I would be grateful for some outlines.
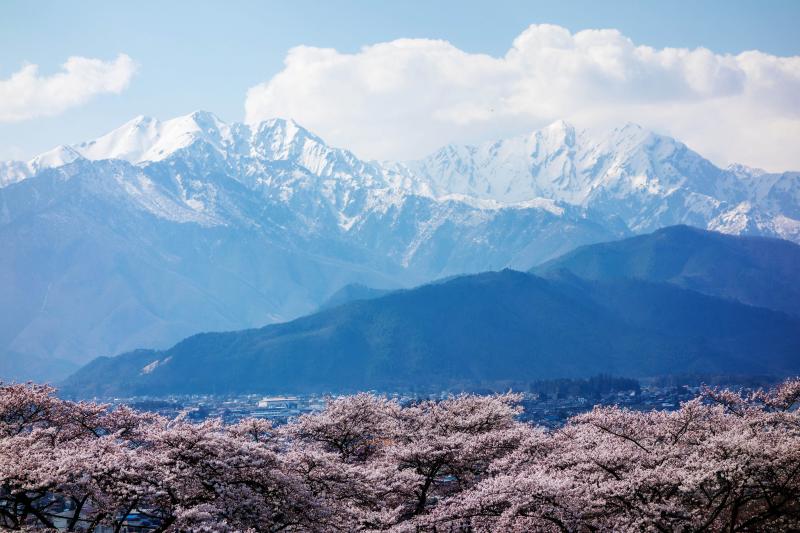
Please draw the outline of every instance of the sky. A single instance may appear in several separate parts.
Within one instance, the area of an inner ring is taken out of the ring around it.
[[[591,130],[632,122],[678,138],[719,165],[737,162],[773,170],[800,169],[800,1],[471,2],[467,1],[193,2],[7,1],[0,3],[0,159],[27,159],[52,147],[95,138],[140,114],[166,119],[204,108],[226,121],[256,121],[273,116],[292,117],[334,145],[347,147],[364,158],[405,159],[420,157],[446,143],[477,142],[525,133],[561,118]]]

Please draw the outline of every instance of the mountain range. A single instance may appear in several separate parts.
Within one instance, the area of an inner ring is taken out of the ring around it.
[[[332,147],[291,120],[275,119],[256,124],[227,124],[205,111],[166,121],[140,117],[93,141],[57,148],[26,162],[0,162],[0,317],[0,371],[13,378],[31,377],[26,360],[52,361],[51,369],[145,346],[160,350],[198,331],[234,330],[289,320],[313,312],[343,287],[356,282],[377,289],[407,288],[449,276],[509,268],[526,270],[580,246],[617,239],[679,223],[735,234],[762,235],[800,241],[800,173],[771,174],[741,166],[720,169],[678,141],[632,125],[601,132],[585,132],[561,121],[523,136],[474,146],[447,146],[423,160],[408,162],[364,161],[349,151]]]
[[[238,332],[198,334],[165,351],[139,350],[111,358],[97,358],[69,378],[62,386],[64,393],[77,396],[116,396],[177,393],[287,392],[494,386],[549,378],[586,377],[603,372],[633,377],[673,374],[762,374],[783,375],[800,372],[800,316],[781,311],[786,303],[779,293],[800,290],[800,246],[775,239],[729,236],[687,227],[674,227],[611,244],[587,246],[537,269],[542,276],[510,270],[461,276],[411,289],[383,293],[349,289],[340,296],[341,303],[291,322]],[[794,266],[781,283],[770,288],[753,276],[738,277],[755,263],[765,274]],[[759,307],[741,302],[756,290],[722,291],[737,284],[747,286],[753,278],[766,292]],[[648,261],[654,257],[668,259],[662,268]],[[643,267],[624,272],[618,265],[637,265]],[[689,251],[683,257],[669,249]],[[604,270],[592,265],[614,265]],[[693,289],[683,287],[689,278]],[[717,270],[717,259],[726,265]]]

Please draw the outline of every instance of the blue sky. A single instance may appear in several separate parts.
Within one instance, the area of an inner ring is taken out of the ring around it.
[[[502,57],[515,39],[532,24],[556,24],[574,33],[587,29],[613,28],[636,44],[656,48],[707,48],[721,56],[754,50],[781,57],[800,56],[800,2],[494,2],[179,2],[75,2],[8,1],[0,5],[0,80],[6,80],[27,63],[38,64],[40,77],[55,74],[70,55],[110,61],[123,52],[138,65],[125,89],[117,93],[99,94],[55,114],[0,122],[0,159],[28,158],[57,144],[77,142],[100,135],[139,114],[167,118],[206,108],[228,121],[244,119],[247,89],[269,81],[282,70],[287,52],[296,45],[336,49],[341,54],[357,54],[362,47],[401,38],[443,39],[462,52]],[[485,129],[493,134],[516,133],[550,118],[531,113]],[[337,134],[338,129],[311,115],[308,119],[340,144],[347,142],[360,146],[354,133]],[[447,139],[449,129],[434,130],[438,132],[419,151],[438,141],[479,140],[479,132],[466,139]],[[772,127],[778,138],[796,131],[782,122]],[[363,150],[382,156],[392,148],[363,144]],[[760,158],[780,165],[787,160],[773,155]],[[400,156],[414,155],[415,146],[402,148]],[[291,111],[305,102],[291,102],[283,106]],[[672,129],[654,118],[655,129]],[[796,102],[788,101],[790,115]],[[689,126],[675,126],[677,133]],[[627,118],[618,112],[614,118]],[[747,116],[760,114],[754,109]]]

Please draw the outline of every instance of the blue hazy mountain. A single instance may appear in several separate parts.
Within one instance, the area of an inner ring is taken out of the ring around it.
[[[348,303],[355,301],[374,299],[389,293],[394,289],[387,289],[370,287],[360,283],[353,283],[344,286],[338,290],[332,295],[320,306],[319,310],[322,311]]]
[[[345,149],[335,148],[291,120],[273,119],[257,124],[227,124],[205,111],[166,121],[140,117],[95,140],[56,148],[29,161],[0,164],[0,358],[62,359],[82,363],[98,355],[116,354],[142,346],[163,349],[198,331],[241,329],[282,322],[313,312],[342,287],[356,282],[371,287],[409,287],[451,276],[505,268],[524,270],[583,245],[626,237],[674,224],[685,224],[737,234],[769,235],[800,241],[800,173],[771,174],[739,166],[722,170],[678,141],[633,125],[587,133],[561,121],[526,135],[473,146],[446,146],[423,160],[406,162],[367,162]]]
[[[66,360],[18,354],[11,352],[0,358],[0,376],[7,382],[24,382],[30,380],[33,375],[41,382],[55,382],[60,380],[79,369],[80,365]]]
[[[753,305],[786,312],[800,317],[800,245],[788,241],[772,238],[728,235],[685,226],[675,226],[662,229],[653,233],[611,242],[584,246],[534,268],[531,272],[546,276],[553,276],[564,270],[587,280],[612,280],[623,278],[669,283],[706,294],[730,299]]]
[[[525,268],[579,245],[629,234],[623,223],[592,215],[580,206],[557,206],[553,202],[513,205],[432,196],[403,185],[403,178],[388,176],[380,165],[361,161],[348,151],[328,147],[319,138],[289,121],[267,121],[256,127],[224,124],[208,113],[197,113],[161,124],[142,118],[99,140],[72,148],[65,146],[30,163],[31,175],[0,188],[0,356],[63,359],[83,363],[98,355],[113,354],[143,346],[163,349],[197,331],[239,329],[284,321],[313,312],[335,292],[351,282],[380,287],[409,287],[445,276],[515,266]]]
[[[588,377],[602,372],[634,377],[679,373],[788,373],[800,371],[800,319],[782,313],[712,297],[668,284],[633,280],[587,281],[565,273],[557,279],[546,279],[522,272],[507,270],[460,277],[367,300],[359,300],[283,324],[236,332],[199,334],[188,338],[166,351],[139,351],[92,361],[62,384],[67,395],[111,395],[222,392],[327,391],[453,386],[510,380],[519,381],[561,377]]]

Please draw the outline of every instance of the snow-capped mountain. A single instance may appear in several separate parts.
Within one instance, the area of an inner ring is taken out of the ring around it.
[[[797,173],[772,174],[740,165],[720,169],[678,141],[631,124],[605,132],[578,131],[562,120],[528,135],[471,146],[447,146],[422,161],[388,165],[392,172],[409,177],[420,177],[435,196],[459,194],[472,198],[489,199],[508,204],[542,198],[621,217],[631,231],[645,232],[678,222],[730,233],[746,233],[771,235],[794,240],[800,239],[799,225],[800,185]]]
[[[54,149],[27,162],[0,163],[0,285],[0,353],[79,360],[140,347],[162,347],[197,331],[244,328],[292,318],[313,310],[341,286],[355,282],[377,287],[408,286],[443,276],[508,267],[526,269],[578,246],[680,223],[730,232],[772,235],[800,241],[800,173],[770,174],[741,166],[721,170],[676,140],[630,125],[607,132],[583,132],[561,121],[525,136],[474,146],[449,146],[418,162],[366,162],[347,150],[335,148],[291,120],[274,119],[254,125],[227,124],[205,111],[166,121],[140,117],[93,141]]]
[[[118,159],[143,167],[177,156],[196,167],[212,158],[246,186],[288,201],[298,190],[317,188],[335,208],[342,225],[352,225],[365,208],[394,203],[408,195],[463,203],[482,209],[539,207],[560,214],[563,204],[601,212],[620,217],[632,231],[641,232],[681,222],[733,233],[759,233],[797,240],[800,196],[797,173],[771,174],[739,164],[722,170],[676,140],[630,124],[610,131],[589,133],[560,120],[528,135],[471,146],[449,145],[418,162],[364,162],[348,151],[327,146],[324,141],[290,120],[274,119],[256,125],[226,124],[210,113],[201,111],[163,122],[142,116],[95,140],[72,146],[60,146],[25,163],[20,161],[0,162],[0,186],[15,183],[48,168],[57,168],[81,159],[96,161]],[[304,171],[289,177],[276,167],[278,161],[295,164]],[[187,198],[188,205],[196,209],[210,207],[197,199]]]

